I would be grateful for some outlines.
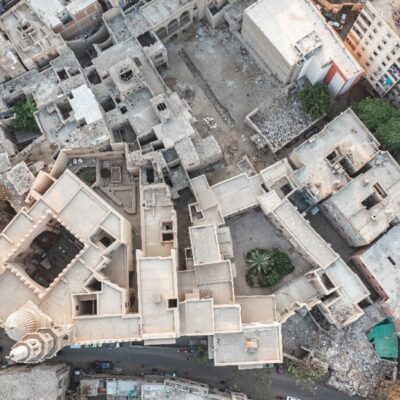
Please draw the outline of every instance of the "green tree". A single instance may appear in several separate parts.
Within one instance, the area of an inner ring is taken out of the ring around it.
[[[303,110],[314,118],[318,118],[331,111],[332,106],[332,100],[328,92],[327,86],[322,83],[318,83],[313,86],[309,86],[300,93],[300,98],[302,105]]]
[[[16,104],[13,109],[16,115],[16,119],[12,122],[11,127],[18,131],[39,131],[36,121],[33,114],[37,109],[36,104],[32,96],[27,96],[29,97],[25,97]]]
[[[389,150],[389,151],[397,153],[400,149],[400,115],[398,112],[393,114],[393,116],[385,123],[379,126],[376,131],[375,134],[377,138],[381,143],[385,149]]]
[[[258,275],[269,272],[270,253],[262,249],[254,249],[246,254],[246,262],[253,274]]]
[[[195,352],[194,361],[199,365],[204,365],[208,363],[208,349],[206,345],[202,344],[201,343],[198,347],[196,354]]]
[[[385,124],[390,120],[393,115],[394,111],[393,107],[387,102],[385,100],[378,98],[366,98],[357,104],[354,108],[357,115],[370,131],[374,132],[380,127]]]
[[[249,268],[246,274],[246,280],[250,286],[254,286],[254,281],[257,281],[260,286],[264,287],[273,285],[277,283],[286,275],[293,271],[294,268],[287,254],[275,247],[271,249],[254,249],[245,254],[245,262]]]
[[[308,359],[302,359],[295,363],[291,362],[288,367],[288,371],[294,378],[296,384],[300,385],[306,388],[314,393],[315,385],[323,379],[327,372],[325,368],[319,363],[315,361]]]

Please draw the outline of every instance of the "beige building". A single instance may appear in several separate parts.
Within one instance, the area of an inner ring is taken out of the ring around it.
[[[386,305],[388,309],[388,314],[393,316],[397,321],[400,317],[400,283],[397,269],[400,262],[400,224],[393,227],[367,249],[356,254],[352,259],[359,271],[369,283],[378,297],[378,301]]]
[[[329,197],[351,181],[353,176],[359,172],[374,156],[378,152],[379,143],[350,108],[341,114],[329,123],[318,133],[293,150],[289,157],[290,162],[294,169],[293,174],[304,189],[311,204],[317,203]]]
[[[367,245],[383,233],[392,225],[400,222],[400,205],[398,201],[400,190],[400,166],[388,152],[378,152],[368,165],[368,169],[354,178],[350,182],[331,197],[321,204],[321,209],[332,225],[336,228],[349,244],[355,247]]]
[[[16,3],[17,4],[0,16],[0,27],[7,35],[10,41],[13,45],[24,66],[29,70],[36,67],[41,68],[48,64],[50,60],[58,56],[60,48],[64,47],[64,42],[62,38],[44,25],[40,18],[30,7],[25,1]]]
[[[234,392],[228,393],[219,391],[211,388],[207,385],[189,380],[176,378],[174,379],[166,379],[162,382],[158,382],[148,381],[136,378],[118,377],[113,378],[88,378],[82,379],[79,386],[79,400],[86,400],[97,399],[99,395],[105,395],[108,400],[115,400],[134,396],[139,399],[163,400],[169,398],[176,400],[193,400],[247,400],[247,396],[242,393]]]
[[[25,72],[26,70],[22,63],[18,58],[15,50],[10,42],[4,38],[4,37],[0,32],[0,84],[19,75]]]
[[[328,86],[330,93],[335,96],[343,94],[353,86],[363,75],[363,70],[351,54],[345,47],[336,33],[326,22],[313,3],[309,0],[259,0],[247,8],[244,13],[241,33],[244,41],[259,59],[261,63],[278,76],[279,79],[285,83],[291,83],[305,76],[311,84],[324,81]]]
[[[226,219],[259,207],[267,217],[290,242],[293,247],[313,266],[312,270],[295,279],[276,291],[273,296],[276,302],[277,320],[283,323],[299,309],[305,307],[310,310],[316,305],[329,322],[337,326],[346,326],[364,314],[359,304],[370,295],[368,290],[342,259],[309,224],[288,198],[299,187],[290,164],[284,159],[250,177],[244,173],[211,186],[204,175],[190,180],[197,202],[189,206],[193,225],[211,223],[223,225]]]
[[[52,29],[55,33],[60,34],[63,39],[68,40],[75,39],[84,34],[88,35],[101,25],[102,21],[101,17],[103,12],[100,3],[96,0],[74,0],[67,2],[60,0],[25,0],[30,7],[39,17],[48,28]]]
[[[233,252],[229,229],[210,224],[190,228],[191,247],[185,260],[186,270],[178,271],[177,219],[169,188],[160,178],[156,169],[153,183],[146,182],[145,175],[140,174],[140,224],[141,248],[133,248],[131,224],[66,168],[66,160],[55,164],[52,174],[40,172],[33,184],[27,200],[30,206],[21,210],[0,235],[0,249],[2,265],[0,279],[0,293],[6,305],[0,313],[7,335],[16,342],[9,356],[11,362],[36,363],[52,357],[65,345],[129,341],[144,341],[145,345],[173,344],[179,336],[207,336],[216,338],[210,351],[216,365],[237,365],[243,368],[261,367],[267,362],[282,362],[282,349],[280,325],[274,296],[236,297],[233,289],[234,269],[230,262]],[[19,296],[13,298],[11,292],[18,291]]]
[[[67,391],[69,384],[69,376],[70,368],[65,364],[55,364],[51,365],[23,366],[15,366],[0,370],[0,374],[1,396],[2,400],[25,400],[29,399],[52,400],[65,400]]]
[[[396,0],[392,1],[386,0],[375,0],[367,2],[357,18],[345,41],[346,45],[356,58],[365,71],[367,79],[378,95],[387,99],[394,104],[398,106],[400,103],[400,88],[399,84],[400,78],[400,32],[399,19],[400,3]]]

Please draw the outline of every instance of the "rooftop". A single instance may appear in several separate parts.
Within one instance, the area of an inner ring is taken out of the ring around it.
[[[399,195],[400,191],[400,167],[388,152],[378,152],[369,164],[370,168],[365,172],[359,175],[322,204],[323,210],[330,220],[342,226],[342,231],[347,239],[358,246],[368,244],[386,230],[393,221],[398,219],[400,211]]]
[[[398,276],[398,266],[400,263],[400,224],[393,227],[384,235],[363,253],[360,256],[360,260],[376,280],[388,296],[387,304],[396,318],[400,318],[400,279]]]
[[[296,167],[294,174],[299,183],[308,188],[317,202],[325,198],[345,185],[351,179],[350,175],[358,171],[371,160],[378,150],[379,143],[351,109],[347,109],[323,128],[319,134],[315,135],[293,150],[289,158]]]
[[[245,10],[247,17],[251,19],[291,65],[295,64],[307,54],[320,47],[318,57],[321,65],[334,61],[343,74],[347,76],[352,76],[358,73],[361,69],[357,62],[347,50],[338,36],[329,26],[312,2],[308,0],[259,0]]]

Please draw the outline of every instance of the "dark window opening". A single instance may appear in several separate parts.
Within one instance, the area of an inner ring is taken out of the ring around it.
[[[165,242],[169,242],[173,241],[174,236],[173,233],[163,233],[162,236],[162,241]]]
[[[172,298],[174,299],[168,299],[168,308],[172,309],[173,308],[177,308],[178,304],[178,302],[176,298]]]
[[[100,105],[101,105],[104,111],[104,112],[108,112],[114,109],[115,109],[116,106],[111,96],[107,96],[107,97],[100,101]]]
[[[62,69],[57,71],[57,74],[58,76],[61,80],[62,81],[68,78],[68,76],[64,68]]]
[[[168,108],[167,107],[165,103],[160,103],[157,105],[157,109],[160,111],[164,111]]]
[[[379,204],[381,200],[379,196],[378,197],[376,193],[373,193],[364,200],[362,201],[362,205],[368,210]]]
[[[391,256],[388,256],[387,258],[392,265],[396,265],[396,263]]]
[[[120,79],[123,81],[129,81],[133,76],[133,71],[131,69],[127,69],[120,72]]]
[[[157,42],[157,41],[153,34],[149,31],[146,32],[138,36],[137,38],[142,47],[147,47],[152,45]]]

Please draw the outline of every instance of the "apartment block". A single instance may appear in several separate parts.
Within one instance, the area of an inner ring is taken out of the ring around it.
[[[365,70],[366,78],[379,96],[387,99],[395,105],[400,106],[400,35],[400,28],[398,20],[395,19],[395,7],[393,2],[382,0],[376,0],[372,2],[368,2],[360,13],[346,39],[345,43],[356,59]]]

